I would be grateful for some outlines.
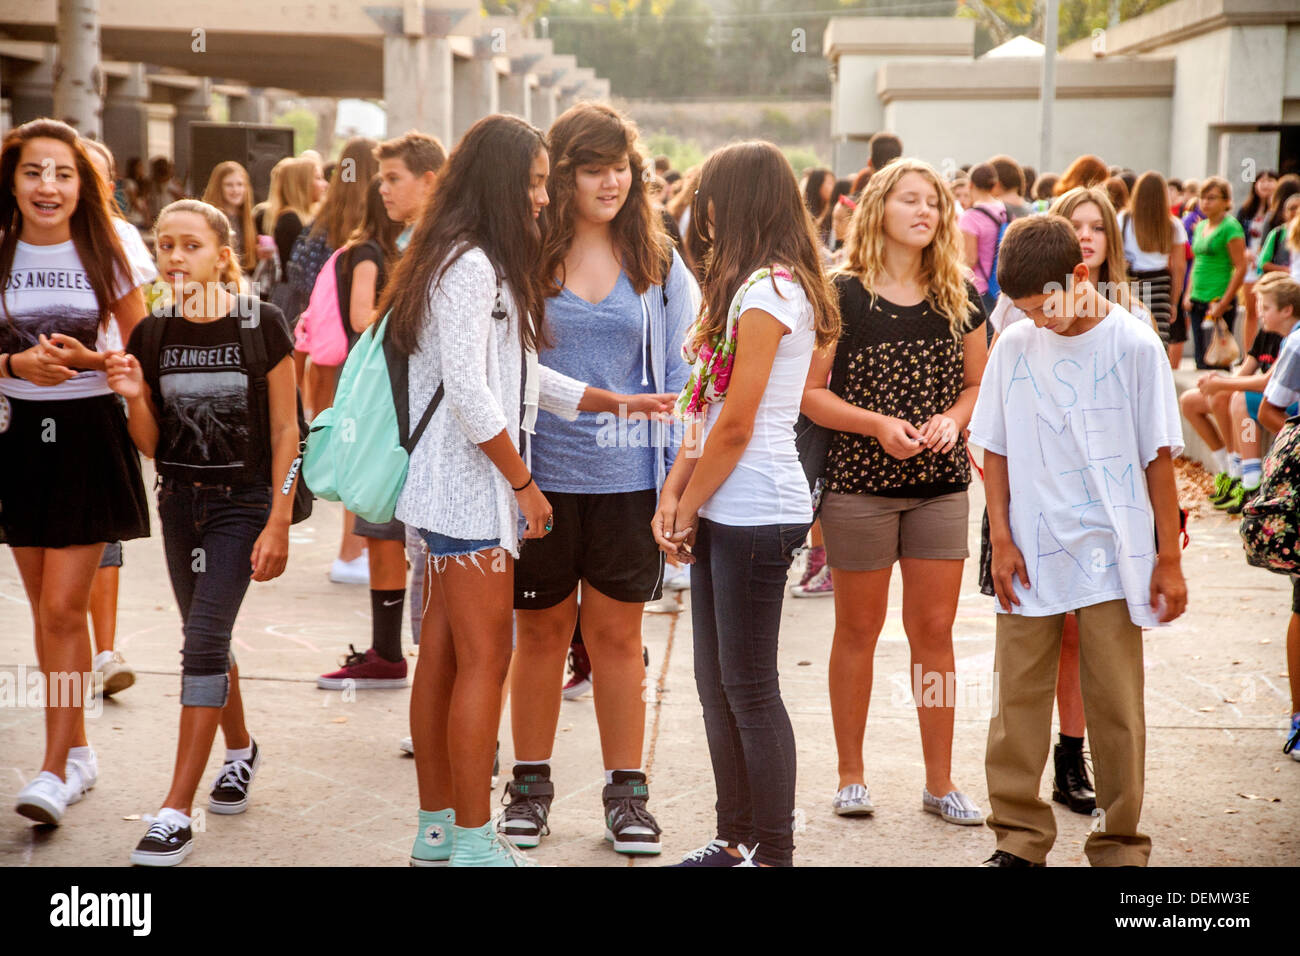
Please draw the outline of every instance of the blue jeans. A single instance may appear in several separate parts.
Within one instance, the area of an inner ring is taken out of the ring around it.
[[[262,531],[270,511],[271,491],[269,487],[234,487],[222,485],[200,485],[164,479],[157,496],[168,571],[183,621],[182,680],[181,706],[224,707],[228,696],[232,628],[251,579],[251,554],[256,540]]]
[[[777,666],[778,634],[787,578],[794,550],[804,543],[809,524],[738,527],[724,525],[700,518],[694,551],[697,560],[690,573],[695,672],[717,791],[717,837],[732,843],[758,844],[755,861],[778,866],[792,866],[796,757],[793,729],[780,694]]]

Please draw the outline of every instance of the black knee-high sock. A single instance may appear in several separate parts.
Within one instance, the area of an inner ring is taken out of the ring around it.
[[[394,662],[402,660],[401,639],[401,630],[405,589],[381,590],[371,588],[372,620],[372,645],[377,654],[387,661]]]

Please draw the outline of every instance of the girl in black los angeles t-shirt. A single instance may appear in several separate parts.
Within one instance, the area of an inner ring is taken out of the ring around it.
[[[145,319],[131,336],[127,355],[109,359],[108,384],[128,401],[130,434],[140,451],[156,459],[161,484],[158,502],[169,574],[184,624],[180,735],[173,781],[157,817],[130,857],[138,865],[176,865],[192,848],[189,813],[219,722],[228,747],[222,770],[207,803],[211,813],[242,813],[260,757],[244,723],[237,668],[230,653],[232,627],[250,580],[265,581],[281,575],[287,562],[293,481],[288,479],[298,446],[295,384],[287,323],[276,308],[237,293],[239,272],[226,216],[210,204],[183,199],[164,208],[155,227],[159,272],[172,283],[174,305]],[[260,336],[265,367],[245,351]],[[265,375],[265,403],[255,376]]]

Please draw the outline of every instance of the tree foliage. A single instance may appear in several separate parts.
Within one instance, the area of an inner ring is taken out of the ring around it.
[[[1020,34],[1042,41],[1044,0],[483,0],[484,12],[517,16],[553,41],[556,53],[576,55],[578,62],[610,80],[613,94],[630,98],[678,99],[728,97],[815,97],[829,95],[830,84],[821,46],[827,23],[833,15],[947,17],[968,17],[977,21],[977,48],[980,52]],[[1172,0],[1060,0],[1058,35],[1061,47],[1108,25],[1113,14],[1129,20]]]

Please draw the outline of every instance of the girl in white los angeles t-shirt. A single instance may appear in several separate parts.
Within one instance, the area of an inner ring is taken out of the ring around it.
[[[87,613],[90,585],[106,543],[149,535],[148,513],[138,461],[120,404],[108,387],[104,370],[107,353],[96,348],[114,316],[127,334],[146,311],[114,227],[106,193],[74,129],[66,124],[42,118],[11,130],[0,149],[0,221],[15,224],[0,241],[0,289],[4,289],[0,325],[0,463],[0,527],[11,547],[32,606],[38,659],[44,673],[77,675],[76,685],[91,675]],[[78,801],[97,780],[96,759],[86,740],[82,706],[84,687],[74,686],[72,695],[51,693],[46,701],[47,749],[40,773],[19,793],[16,811],[32,820],[57,825],[69,804]]]

